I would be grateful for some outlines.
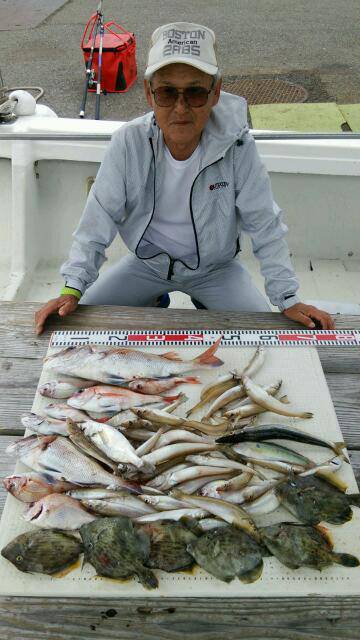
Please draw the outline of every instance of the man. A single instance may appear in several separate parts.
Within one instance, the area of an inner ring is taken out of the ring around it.
[[[62,317],[76,310],[81,297],[82,303],[139,306],[155,306],[163,295],[175,290],[183,291],[209,309],[243,311],[269,311],[268,303],[254,286],[247,271],[235,257],[239,250],[241,230],[250,235],[254,253],[259,260],[268,298],[288,317],[310,328],[316,327],[314,321],[325,330],[335,326],[328,314],[312,306],[302,304],[296,296],[298,285],[284,237],[287,231],[279,209],[273,200],[269,178],[246,124],[246,103],[243,98],[220,92],[221,82],[215,51],[215,35],[211,29],[191,23],[176,23],[159,27],[153,34],[144,83],[146,99],[153,111],[124,125],[114,134],[89,196],[84,212],[75,233],[68,261],[60,268],[66,284],[58,298],[51,300],[35,314],[37,333],[42,333],[47,316],[57,312]],[[105,251],[119,232],[131,253],[111,267],[97,280],[99,270],[105,259]]]

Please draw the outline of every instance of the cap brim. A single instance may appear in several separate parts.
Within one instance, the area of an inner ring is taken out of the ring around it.
[[[147,79],[155,73],[159,69],[176,63],[180,63],[197,68],[207,74],[212,76],[216,75],[218,71],[218,67],[204,62],[198,61],[189,60],[189,58],[179,56],[175,57],[172,57],[147,67],[143,78]]]

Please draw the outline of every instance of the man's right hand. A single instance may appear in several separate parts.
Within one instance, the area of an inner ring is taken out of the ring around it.
[[[70,294],[66,294],[50,300],[39,310],[35,314],[35,326],[37,335],[41,334],[48,316],[58,313],[62,317],[67,315],[75,311],[78,305],[79,301],[77,297]]]

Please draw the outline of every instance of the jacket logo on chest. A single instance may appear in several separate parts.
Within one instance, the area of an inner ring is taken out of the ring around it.
[[[229,185],[229,183],[225,181],[221,181],[223,182],[218,182],[214,184],[209,185],[209,190],[214,190],[228,187]]]

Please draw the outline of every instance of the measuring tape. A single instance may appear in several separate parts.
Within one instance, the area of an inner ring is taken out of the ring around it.
[[[154,346],[210,346],[222,335],[221,346],[257,346],[261,345],[270,346],[353,346],[360,345],[360,331],[354,330],[326,330],[322,331],[314,330],[278,330],[185,330],[139,330],[129,331],[125,330],[83,331],[58,331],[51,334],[50,347],[62,347],[91,344],[97,345],[135,347]]]

